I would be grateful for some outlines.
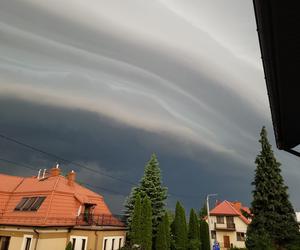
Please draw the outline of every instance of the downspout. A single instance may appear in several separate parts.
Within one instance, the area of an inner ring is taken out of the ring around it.
[[[95,248],[93,249],[97,250],[98,248],[98,231],[95,231],[95,238],[96,236],[95,243]]]
[[[37,250],[37,246],[40,234],[36,229],[33,229],[34,233],[35,232],[37,236],[35,244],[34,250]]]

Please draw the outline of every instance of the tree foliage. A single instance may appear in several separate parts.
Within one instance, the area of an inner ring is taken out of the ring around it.
[[[275,245],[277,249],[283,249],[297,238],[299,234],[299,229],[295,218],[295,214],[287,193],[287,186],[284,185],[284,181],[281,175],[280,164],[276,159],[274,155],[270,144],[267,138],[267,133],[265,128],[263,127],[260,135],[261,137],[259,141],[261,145],[261,150],[255,161],[256,164],[255,177],[252,185],[254,185],[253,198],[251,211],[253,215],[252,221],[248,228],[246,245],[250,250],[257,249],[256,243],[258,242],[257,238],[262,237],[256,233],[258,232],[265,232],[265,233]]]
[[[201,250],[210,250],[209,239],[210,241],[209,236],[209,231],[208,224],[205,220],[201,219],[200,222],[200,238],[201,246]]]
[[[173,246],[175,250],[184,250],[188,249],[188,235],[187,228],[185,211],[181,204],[178,202],[177,201],[174,220],[172,224],[172,233],[174,241],[174,246]]]
[[[141,245],[142,241],[142,211],[141,198],[139,194],[137,194],[136,198],[135,203],[130,230],[130,237],[131,245]]]
[[[65,249],[68,250],[72,250],[72,244],[70,240]]]
[[[152,248],[152,208],[150,198],[149,200],[148,196],[145,196],[142,203],[142,218],[141,227],[142,225],[141,234],[141,238],[142,244],[141,242],[142,248],[144,250],[151,250]]]
[[[169,217],[167,213],[166,212],[163,218],[158,227],[157,235],[156,239],[155,250],[169,250],[170,248],[170,232]]]
[[[146,196],[150,199],[152,206],[152,217],[153,231],[153,235],[156,235],[157,227],[163,216],[165,212],[165,203],[167,196],[167,188],[162,186],[161,173],[158,161],[155,154],[153,154],[150,160],[146,165],[144,172],[144,176],[142,178],[138,187],[133,188],[129,197],[126,202],[125,207],[125,215],[127,218],[129,228],[131,223],[134,208],[135,200],[138,193],[140,194],[142,199]]]
[[[191,209],[190,213],[189,222],[188,232],[189,248],[191,250],[199,250],[200,246],[200,230],[199,221],[194,209]]]

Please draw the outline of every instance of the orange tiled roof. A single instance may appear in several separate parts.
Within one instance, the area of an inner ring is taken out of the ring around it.
[[[102,215],[109,216],[113,216],[105,203],[102,196],[80,185],[74,181],[71,184],[69,178],[59,175],[51,175],[47,178],[39,179],[36,177],[19,177],[0,174],[0,224],[5,225],[51,226],[75,226],[79,213],[83,213],[85,203],[94,204],[93,214]],[[39,196],[46,197],[44,201],[37,211],[15,211],[17,204],[25,197],[34,197]]]
[[[250,220],[249,220],[242,214],[241,209],[245,211],[246,212],[250,211],[249,208],[245,207],[244,208],[240,202],[230,202],[226,200],[216,205],[210,212],[211,215],[224,215],[237,216],[241,218],[246,224],[250,224]],[[249,214],[250,216],[250,213]]]

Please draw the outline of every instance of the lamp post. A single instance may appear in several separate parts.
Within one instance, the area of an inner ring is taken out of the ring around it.
[[[209,198],[213,196],[217,196],[217,194],[208,194],[206,198],[207,215],[208,223],[209,239],[209,244],[210,250],[212,249],[211,244],[211,236],[210,221],[210,213],[209,202]]]

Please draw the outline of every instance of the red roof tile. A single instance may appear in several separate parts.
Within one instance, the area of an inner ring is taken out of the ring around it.
[[[71,226],[76,224],[78,213],[83,213],[84,204],[95,204],[93,214],[98,215],[113,216],[105,203],[102,196],[82,186],[75,182],[71,185],[66,177],[59,175],[55,176],[51,176],[42,180],[35,177],[19,177],[0,174],[0,224],[44,226]],[[35,197],[38,196],[47,197],[37,211],[15,211],[15,208],[23,197]]]
[[[224,215],[237,216],[241,219],[247,224],[251,223],[250,222],[241,212],[241,208],[242,209],[245,211],[249,210],[248,208],[244,207],[242,207],[241,203],[237,202],[230,202],[226,200],[216,205],[210,212],[211,215]]]

